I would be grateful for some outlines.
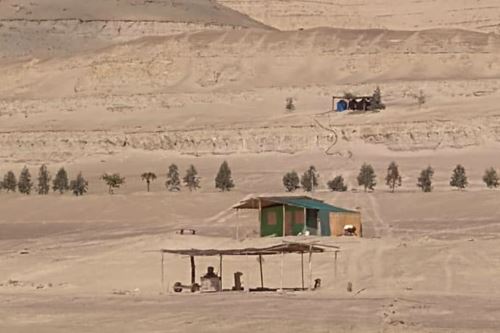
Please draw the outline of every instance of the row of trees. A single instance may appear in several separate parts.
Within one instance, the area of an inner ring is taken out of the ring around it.
[[[314,166],[310,166],[299,179],[297,172],[293,171],[286,173],[283,178],[283,185],[288,192],[292,192],[302,187],[304,191],[311,192],[317,188],[318,184],[319,174]],[[361,168],[357,177],[358,185],[363,187],[365,191],[373,190],[377,184],[376,180],[377,176],[372,165],[364,163]],[[402,186],[402,177],[397,163],[393,161],[388,166],[385,180],[386,184],[393,193],[397,187]],[[465,168],[459,164],[453,170],[450,182],[450,186],[460,189],[464,189],[469,185]],[[421,171],[420,175],[417,180],[417,186],[424,192],[430,192],[434,189],[432,185],[434,173],[434,169],[430,166]],[[493,167],[486,170],[482,180],[488,188],[495,188],[499,186],[499,177],[496,170]],[[328,187],[331,191],[338,191],[340,192],[347,191],[347,187],[341,174],[326,183]]]
[[[24,167],[21,172],[18,180],[13,171],[8,171],[0,182],[0,190],[4,189],[8,192],[16,192],[16,190],[23,194],[29,195],[34,191],[41,195],[47,195],[50,191],[51,187],[54,192],[64,193],[69,190],[75,195],[78,196],[85,194],[88,190],[88,181],[83,176],[81,172],[76,176],[76,178],[70,181],[67,173],[64,168],[60,168],[53,180],[52,178],[46,166],[47,165],[42,165],[39,170],[36,184],[33,182],[31,174],[28,168]]]
[[[76,196],[84,195],[88,190],[88,182],[80,172],[75,179],[70,181],[67,172],[63,167],[59,169],[53,180],[46,166],[42,165],[39,170],[37,184],[34,184],[31,174],[28,168],[24,167],[21,172],[18,180],[13,171],[8,171],[0,183],[0,190],[4,189],[8,192],[14,192],[18,191],[23,194],[30,195],[34,190],[41,195],[47,195],[52,187],[53,192],[63,193],[69,190]],[[215,179],[215,187],[222,191],[229,191],[235,186],[232,177],[232,173],[228,164],[225,160],[221,165]],[[165,185],[169,191],[181,191],[181,182],[179,169],[177,165],[173,164],[169,166]],[[110,174],[106,173],[100,177],[108,187],[108,193],[113,194],[115,190],[125,183],[125,178],[118,173]],[[181,179],[191,192],[200,188],[200,178],[193,164],[186,171],[186,175]],[[148,193],[150,190],[150,184],[157,179],[157,175],[153,172],[146,172],[141,175],[141,179],[146,182]]]
[[[180,191],[182,182],[191,192],[200,189],[200,178],[194,165],[190,165],[181,181],[180,172],[178,166],[175,164],[170,164],[166,177],[165,185],[168,191],[175,192]],[[221,165],[215,179],[215,187],[222,191],[229,191],[235,186],[232,177],[232,173],[228,164],[225,160]],[[113,189],[118,188],[125,182],[125,178],[116,173],[114,174],[105,174],[101,177],[106,183],[109,189],[109,193],[113,194]],[[146,184],[148,193],[149,192],[151,183],[157,180],[158,176],[153,172],[149,171],[142,174],[141,178]]]

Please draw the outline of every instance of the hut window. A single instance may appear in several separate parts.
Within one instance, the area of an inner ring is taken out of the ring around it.
[[[292,212],[288,211],[285,214],[285,221],[287,224],[291,224],[292,222],[292,217],[293,219]]]
[[[303,210],[296,210],[294,213],[294,223],[297,224],[303,225],[304,223],[304,214]]]
[[[276,225],[277,223],[276,212],[272,211],[269,211],[267,214],[267,224],[270,225]]]

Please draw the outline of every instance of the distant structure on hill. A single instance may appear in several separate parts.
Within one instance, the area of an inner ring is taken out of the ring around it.
[[[382,96],[381,91],[379,87],[377,87],[371,96],[357,96],[351,93],[345,93],[344,96],[332,96],[332,111],[343,112],[348,110],[357,111],[377,111],[385,109],[385,104],[382,103]]]
[[[331,236],[335,237],[344,236],[353,236],[362,237],[362,233],[361,212],[350,210],[334,206],[313,198],[305,196],[257,196],[248,198],[233,206],[234,209],[255,209],[259,211],[258,217],[261,237],[270,236],[279,236],[277,237],[304,235]]]
[[[357,111],[365,111],[372,110],[372,102],[373,96],[350,96],[346,97],[332,96],[332,111],[342,112],[350,110]]]

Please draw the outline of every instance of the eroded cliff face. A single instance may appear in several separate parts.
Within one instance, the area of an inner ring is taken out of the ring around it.
[[[55,162],[72,160],[83,157],[115,154],[132,150],[167,152],[195,155],[215,154],[219,155],[261,153],[268,152],[292,154],[308,151],[321,151],[329,155],[336,155],[344,157],[351,157],[350,144],[368,144],[383,145],[392,150],[401,151],[409,151],[476,146],[489,142],[500,141],[500,118],[492,118],[462,124],[450,121],[432,121],[428,122],[358,125],[348,125],[333,127],[326,127],[313,123],[301,126],[287,126],[243,128],[222,128],[162,131],[62,131],[6,132],[0,133],[1,159],[12,162],[27,161]]]

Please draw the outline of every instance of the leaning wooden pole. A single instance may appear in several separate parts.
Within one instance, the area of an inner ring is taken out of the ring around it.
[[[264,288],[263,273],[262,260],[262,256],[263,255],[259,254],[259,262],[260,272],[261,288]]]
[[[195,261],[194,256],[190,256],[191,272],[191,284],[194,285],[196,281],[196,272]]]

